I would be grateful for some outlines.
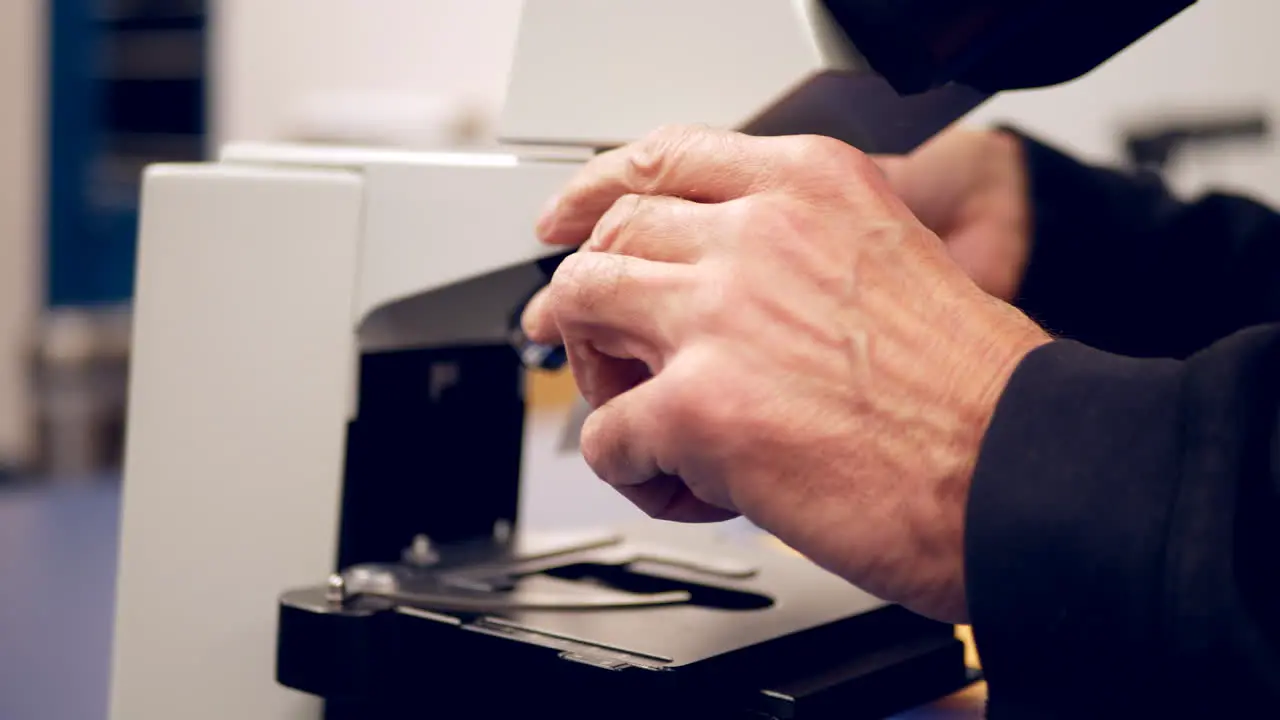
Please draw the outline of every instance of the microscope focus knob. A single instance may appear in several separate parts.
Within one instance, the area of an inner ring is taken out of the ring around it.
[[[512,345],[520,356],[522,362],[526,368],[534,370],[555,371],[562,369],[567,363],[567,354],[563,346],[549,346],[530,341],[521,329],[517,320],[510,336]]]
[[[567,354],[563,346],[550,346],[532,342],[524,333],[521,323],[521,317],[533,294],[518,306],[509,323],[509,341],[520,357],[525,367],[533,370],[558,371],[567,364]],[[542,259],[536,265],[549,282],[562,260],[572,253],[566,253]]]

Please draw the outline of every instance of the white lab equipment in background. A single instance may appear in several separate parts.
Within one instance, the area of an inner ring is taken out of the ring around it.
[[[1212,189],[1222,189],[1237,192],[1269,204],[1272,208],[1280,208],[1280,148],[1274,140],[1254,145],[1198,150],[1193,149],[1184,154],[1179,161],[1170,167],[1168,178],[1171,187],[1182,197],[1190,197]]]
[[[1235,137],[1193,140],[1185,143],[1170,157],[1163,174],[1171,188],[1180,196],[1189,198],[1210,191],[1221,190],[1245,194],[1280,209],[1280,142],[1277,138],[1277,121],[1280,117],[1280,103],[1259,103],[1260,111],[1244,105],[1237,108],[1227,105],[1215,109],[1186,111],[1171,110],[1163,113],[1166,125],[1194,128],[1199,123],[1229,123],[1258,124],[1248,130],[1238,129]]]

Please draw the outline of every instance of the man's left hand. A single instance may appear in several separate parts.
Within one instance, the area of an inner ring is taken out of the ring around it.
[[[582,248],[567,258],[524,316],[525,331],[535,342],[564,342],[578,386],[594,409],[582,429],[581,448],[592,470],[652,515],[676,521],[718,521],[740,513],[819,564],[872,593],[939,619],[964,622],[963,527],[969,486],[983,434],[1005,385],[1023,356],[1050,338],[1016,309],[982,292],[951,259],[944,245],[896,198],[875,162],[842,142],[820,137],[757,138],[706,129],[676,127],[595,158],[549,208],[538,226],[544,242]]]

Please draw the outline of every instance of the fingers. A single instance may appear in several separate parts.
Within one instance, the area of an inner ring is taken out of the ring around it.
[[[878,185],[884,185],[883,172],[874,161],[845,143],[824,136],[753,137],[738,133],[695,127],[671,127],[658,131],[642,141],[597,156],[582,169],[561,194],[549,204],[538,223],[538,236],[545,243],[572,246],[585,242],[602,216],[624,195],[668,196],[703,204],[723,203],[784,186],[795,192],[822,197],[832,196],[834,186],[846,193],[863,186],[874,195]]]
[[[681,479],[674,476],[662,475],[635,486],[615,486],[616,490],[651,517],[662,520],[684,523],[715,523],[734,519],[739,514],[706,503],[697,498]]]
[[[712,237],[719,226],[715,207],[664,196],[625,195],[616,202],[597,224],[591,236],[579,251],[624,255],[658,262],[675,263],[694,263],[703,255],[707,238]],[[543,344],[555,344],[561,342],[558,328],[552,320],[550,301],[553,290],[549,288],[540,291],[527,304],[521,320],[525,333],[532,341]],[[573,270],[574,277],[581,270]]]
[[[660,460],[664,440],[668,437],[659,408],[660,380],[650,380],[608,401],[588,417],[582,428],[580,446],[588,464],[596,474],[652,517],[679,522],[718,522],[736,517],[735,512],[704,502],[679,478],[665,471]]]
[[[892,185],[894,180],[904,169],[909,160],[908,156],[896,155],[879,155],[870,157],[875,164],[888,179]]]
[[[694,263],[703,255],[705,238],[717,228],[715,206],[704,205],[673,197],[629,194],[621,196],[598,221],[590,237],[582,246],[581,251],[604,252],[637,257],[655,261],[677,263]]]
[[[614,398],[638,386],[652,377],[649,367],[639,360],[607,354],[588,342],[574,341],[565,346],[571,370],[578,388],[584,399],[593,409],[601,407]]]
[[[757,148],[767,140],[729,132],[704,128],[675,127],[663,129],[638,142],[600,155],[593,159],[548,207],[538,224],[538,234],[545,243],[577,246],[588,238],[599,219],[621,197],[628,194],[670,196],[702,203],[724,202],[752,193],[768,183],[772,173],[766,155]]]
[[[656,373],[679,339],[680,310],[694,287],[693,266],[656,262],[628,256],[594,252],[579,252],[565,259],[557,270],[550,285],[527,306],[522,319],[526,335],[534,342],[546,344],[575,341],[590,342],[599,349],[622,356],[644,360]]]
[[[550,306],[552,290],[550,286],[546,286],[536,292],[523,309],[521,317],[521,327],[527,339],[534,343],[551,346],[560,345],[563,341],[555,324],[554,315]]]

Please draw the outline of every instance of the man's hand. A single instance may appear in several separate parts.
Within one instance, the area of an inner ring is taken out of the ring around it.
[[[878,158],[894,190],[923,223],[943,239],[956,262],[987,292],[1009,302],[1015,299],[1023,279],[1030,250],[1031,219],[1026,172],[1020,141],[1009,133],[956,128],[943,133],[909,156]]]
[[[816,562],[868,591],[935,617],[961,622],[966,614],[963,587],[963,524],[969,484],[981,439],[1003,388],[1019,360],[1048,337],[1024,315],[980,290],[950,258],[942,242],[911,215],[872,159],[835,140],[815,137],[759,138],[702,129],[672,128],[591,161],[545,214],[538,228],[544,242],[583,248],[567,259],[524,315],[525,332],[537,342],[564,342],[580,389],[595,409],[584,425],[580,446],[592,470],[655,517],[684,521],[716,521],[741,513]]]

